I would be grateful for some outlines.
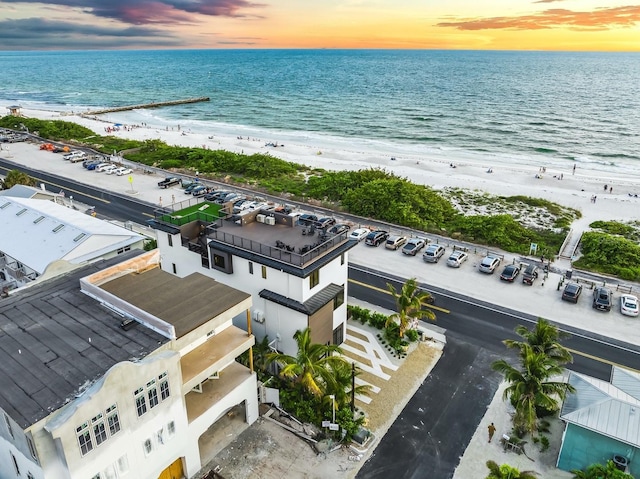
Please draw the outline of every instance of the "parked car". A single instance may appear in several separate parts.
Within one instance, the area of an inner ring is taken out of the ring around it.
[[[367,228],[359,228],[354,230],[349,234],[349,235],[348,239],[353,240],[355,240],[359,242],[365,239],[367,236],[371,231]]]
[[[605,287],[595,287],[593,293],[593,297],[592,308],[607,312],[611,310],[612,304],[612,291]]]
[[[130,174],[134,171],[130,168],[126,167],[119,167],[115,172],[116,175],[121,176]]]
[[[481,262],[479,266],[479,271],[485,273],[489,274],[493,274],[495,270],[499,265],[501,263],[501,259],[498,257],[490,255],[487,255]]]
[[[350,228],[350,226],[346,224],[335,224],[326,232],[334,235],[338,235],[347,232]]]
[[[77,158],[82,158],[86,157],[86,153],[82,151],[78,150],[75,150],[63,155],[63,159],[66,160],[71,160]]]
[[[166,177],[165,179],[157,183],[160,188],[167,188],[171,186],[181,184],[182,180],[178,177]]]
[[[106,171],[104,170],[113,166],[115,166],[110,163],[102,163],[98,165],[93,169],[97,172],[101,172]]]
[[[447,266],[457,268],[461,266],[468,258],[468,254],[466,252],[459,250],[455,250],[457,251],[452,252],[447,261]]]
[[[298,224],[305,226],[309,226],[316,223],[318,219],[316,215],[310,214],[303,214],[299,216],[298,220]]]
[[[194,189],[199,186],[202,186],[202,183],[198,182],[191,182],[188,186],[184,188],[185,195],[186,194],[191,194],[193,190]]]
[[[376,230],[371,232],[366,236],[365,243],[366,245],[375,246],[379,246],[382,242],[386,241],[389,236],[389,232],[382,230]]]
[[[386,249],[396,250],[402,246],[407,242],[407,237],[405,236],[398,235],[388,236],[385,246]]]
[[[411,238],[405,244],[402,249],[403,254],[415,256],[418,252],[424,248],[427,242],[422,238]]]
[[[194,196],[202,196],[208,193],[207,187],[203,185],[199,185],[192,190],[191,193]]]
[[[538,268],[535,264],[530,264],[524,269],[522,281],[524,284],[533,285],[538,276]]]
[[[89,165],[97,165],[104,162],[103,161],[102,159],[98,159],[92,158],[94,159],[88,159],[84,160],[82,165],[84,168],[88,168]]]
[[[110,175],[115,173],[116,171],[119,167],[116,165],[111,165],[111,167],[108,167],[104,169],[103,168],[103,172]]]
[[[442,256],[443,256],[445,252],[445,248],[441,245],[437,244],[430,244],[422,255],[423,261],[433,263],[437,263]]]
[[[87,170],[91,171],[95,170],[98,166],[102,165],[105,163],[97,162],[92,162],[94,163],[89,163],[86,168]]]
[[[317,227],[320,228],[325,228],[329,226],[332,226],[336,224],[336,220],[334,218],[330,217],[324,217],[317,220]]]
[[[622,294],[620,300],[620,308],[621,314],[634,317],[638,316],[639,312],[639,302],[637,297],[633,295],[629,294]]]
[[[577,283],[571,282],[566,285],[562,294],[562,300],[568,301],[570,302],[577,303],[582,291],[582,285]]]
[[[503,270],[500,276],[501,280],[509,282],[514,282],[520,272],[520,266],[516,264],[508,264]]]

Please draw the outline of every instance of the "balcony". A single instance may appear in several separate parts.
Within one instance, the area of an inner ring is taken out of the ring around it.
[[[188,422],[191,423],[212,409],[215,405],[222,405],[222,411],[233,404],[225,405],[221,404],[227,396],[246,381],[252,378],[252,374],[250,370],[242,365],[234,361],[223,370],[219,372],[219,379],[208,379],[201,384],[202,392],[190,391],[185,396],[185,403],[187,412]]]
[[[241,354],[255,344],[255,338],[245,331],[234,326],[230,326],[220,333],[211,337],[204,343],[182,357],[181,364],[183,383],[183,394],[187,393],[210,376],[219,371]]]

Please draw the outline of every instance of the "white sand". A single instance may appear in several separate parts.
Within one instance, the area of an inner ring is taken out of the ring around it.
[[[341,170],[380,167],[418,183],[428,185],[436,189],[455,187],[481,191],[504,196],[521,195],[542,198],[582,211],[583,217],[573,229],[584,230],[589,223],[598,219],[632,220],[640,218],[640,198],[630,197],[629,193],[640,195],[640,175],[629,166],[625,168],[597,163],[579,162],[574,174],[570,166],[555,167],[551,159],[542,178],[535,178],[542,166],[530,164],[530,160],[493,155],[483,158],[449,150],[437,156],[432,152],[424,153],[420,146],[328,137],[281,134],[287,139],[259,139],[248,134],[252,131],[240,126],[235,137],[229,131],[229,126],[209,127],[207,133],[195,133],[184,126],[178,132],[178,125],[161,127],[142,126],[129,128],[121,120],[127,116],[111,114],[92,119],[66,113],[27,109],[22,112],[28,117],[76,122],[102,135],[108,134],[104,129],[119,121],[125,126],[111,135],[138,140],[159,139],[168,144],[226,150],[245,154],[266,153],[284,160],[329,170]],[[604,192],[604,184],[613,186],[613,193]],[[267,143],[276,143],[283,146],[266,146]],[[591,201],[592,195],[597,195],[597,203]],[[456,168],[451,168],[450,163],[455,164]]]

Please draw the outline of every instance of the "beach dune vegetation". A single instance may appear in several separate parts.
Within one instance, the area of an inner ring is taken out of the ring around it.
[[[614,275],[626,280],[635,281],[640,281],[640,245],[636,242],[626,238],[601,232],[590,231],[583,234],[580,245],[580,258],[573,263],[575,268],[584,269]]]

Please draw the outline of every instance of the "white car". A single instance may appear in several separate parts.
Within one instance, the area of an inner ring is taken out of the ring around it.
[[[623,315],[636,317],[639,313],[639,301],[637,297],[629,294],[625,294],[620,296],[620,310]]]
[[[453,251],[447,260],[447,265],[451,267],[457,268],[461,266],[468,258],[468,254],[463,251],[457,250]]]
[[[366,228],[360,228],[353,230],[349,235],[348,240],[355,240],[359,242],[365,239],[366,237],[370,232],[370,230]]]
[[[115,170],[115,174],[119,176],[128,175],[126,174],[131,174],[133,170],[130,168],[124,167],[120,167]]]
[[[94,171],[99,172],[103,172],[106,167],[111,166],[111,163],[101,163],[95,167]]]
[[[495,270],[501,262],[501,258],[490,255],[487,255],[481,262],[479,266],[479,271],[485,273],[489,274],[493,274]]]
[[[116,165],[110,164],[101,168],[100,167],[96,168],[96,171],[105,173],[110,174],[110,172],[114,171],[118,168]]]
[[[71,152],[64,155],[63,154],[63,159],[66,160],[72,160],[86,157],[86,153],[82,151],[78,150],[75,150]]]
[[[110,167],[105,168],[103,171],[108,174],[111,175],[111,174],[115,174],[119,168],[117,165],[112,165],[112,168]]]

